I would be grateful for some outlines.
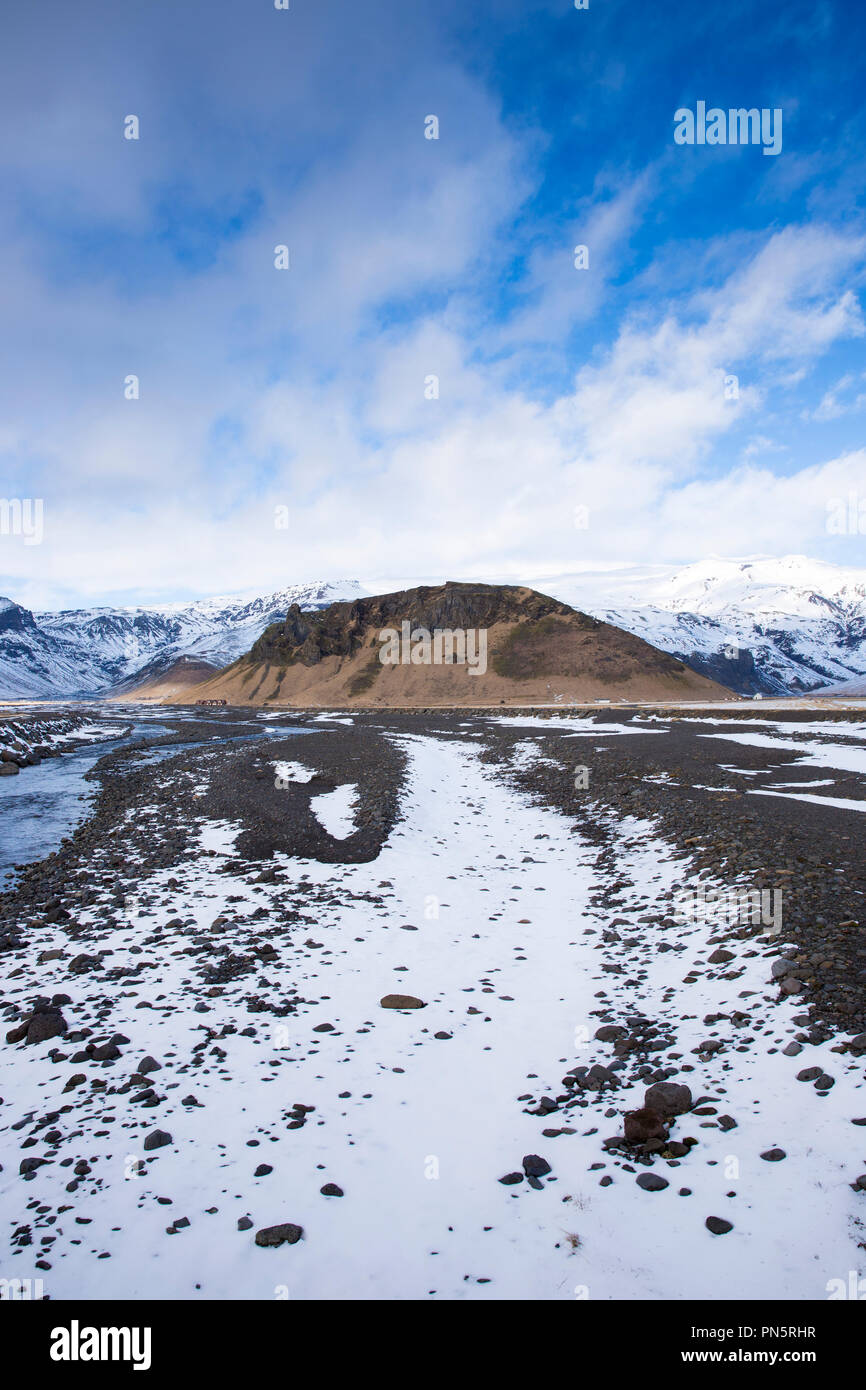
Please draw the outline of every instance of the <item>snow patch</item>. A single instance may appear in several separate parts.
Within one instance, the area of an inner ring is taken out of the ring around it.
[[[356,784],[343,784],[332,791],[312,798],[309,806],[327,833],[336,839],[344,839],[356,832],[355,814],[358,788]]]

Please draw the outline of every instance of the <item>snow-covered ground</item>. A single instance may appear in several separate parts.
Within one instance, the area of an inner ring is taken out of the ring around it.
[[[37,746],[60,749],[70,744],[106,741],[118,737],[118,725],[116,721],[112,723],[102,723],[88,717],[68,716],[22,719],[0,719],[0,752],[31,753]]]
[[[50,1297],[212,1299],[823,1299],[829,1282],[863,1266],[862,1196],[848,1186],[866,1167],[866,1131],[850,1122],[866,1115],[862,1064],[822,1043],[786,1057],[800,1005],[779,1001],[769,972],[784,939],[737,938],[726,929],[669,919],[670,892],[688,887],[684,862],[639,818],[611,823],[613,870],[558,812],[533,804],[490,771],[474,742],[397,735],[411,761],[405,816],[374,863],[335,864],[277,858],[282,883],[252,883],[223,871],[238,829],[227,822],[207,824],[195,870],[150,874],[126,903],[127,921],[86,946],[111,951],[111,967],[148,963],[141,975],[112,986],[109,1010],[96,976],[69,975],[69,938],[57,926],[32,927],[32,965],[9,983],[6,1000],[67,991],[69,1026],[123,1037],[119,1062],[51,1063],[48,1044],[8,1049],[1,1125],[0,1230],[32,1226],[33,1244],[5,1248],[3,1276],[41,1277]],[[612,1044],[593,1041],[601,1009],[618,1024],[640,1014],[675,1036],[653,1064],[677,1066],[699,1108],[675,1122],[671,1137],[698,1139],[688,1156],[637,1168],[601,1145],[643,1101],[643,1084],[571,1094],[586,1102],[535,1115],[540,1099],[563,1097],[562,1075],[576,1066],[613,1061]],[[206,990],[195,976],[187,947],[205,935],[239,952],[270,945],[254,983],[257,996],[279,1007],[296,998],[295,1013],[248,1012],[249,977]],[[148,1053],[161,1064],[149,1078],[162,1102],[147,1110],[113,1089]],[[286,930],[274,914],[295,886],[305,888],[315,923]],[[253,1241],[257,1229],[285,1222],[304,1227],[300,1243],[262,1250]],[[535,1154],[552,1167],[539,1189],[499,1183]],[[60,1139],[52,1156],[44,1126],[21,1156],[19,1142],[47,1112]],[[416,994],[427,1007],[409,1012],[379,1006],[387,993]],[[795,1075],[815,1065],[836,1082],[823,1096]],[[29,1182],[18,1175],[18,1158],[53,1157]],[[658,1192],[643,1191],[635,1179],[649,1170],[670,1184]],[[157,1127],[172,1136],[166,1147],[145,1152],[143,1139]],[[68,1156],[90,1164],[70,1194]],[[729,1234],[713,1236],[704,1224],[711,1215],[734,1223]],[[36,966],[38,952],[57,948],[66,956]],[[708,959],[722,941],[733,955],[722,963]],[[33,1267],[44,1237],[47,1270]],[[321,1195],[326,1183],[338,1184],[343,1197]],[[87,1081],[63,1090],[76,1071]]]
[[[801,755],[792,766],[813,766],[866,774],[866,748],[862,743],[858,746],[827,740],[809,739],[802,741],[754,732],[737,732],[729,728],[712,734],[699,735],[703,738],[719,739],[753,747],[771,749],[775,751],[796,752]],[[815,726],[803,725],[802,729],[816,732]]]
[[[345,839],[356,831],[355,815],[357,794],[357,786],[353,784],[343,784],[332,791],[311,799],[311,809],[324,828],[334,839]]]

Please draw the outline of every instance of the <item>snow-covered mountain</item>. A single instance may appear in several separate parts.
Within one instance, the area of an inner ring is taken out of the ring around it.
[[[532,586],[644,638],[655,646],[680,657],[694,669],[742,693],[805,692],[854,680],[866,674],[866,569],[844,568],[799,556],[779,558],[711,559],[681,568],[658,566],[564,575],[533,581]]]
[[[851,695],[866,676],[866,569],[843,568],[797,555],[782,558],[712,559],[681,567],[650,565],[518,580],[635,634],[740,693],[800,693],[848,682]],[[180,657],[200,658],[221,667],[249,649],[268,624],[284,617],[292,602],[308,609],[395,588],[388,581],[372,588],[353,581],[289,586],[265,597],[224,597],[158,607],[85,609],[34,615],[7,599],[0,599],[0,698],[35,698],[100,693],[162,673]]]
[[[84,609],[34,614],[7,599],[0,599],[0,698],[42,698],[103,693],[134,678],[159,674],[182,656],[197,656],[221,667],[246,652],[268,624],[284,617],[292,602],[310,610],[366,593],[356,581],[296,584],[264,597],[230,596],[157,607],[127,607]]]

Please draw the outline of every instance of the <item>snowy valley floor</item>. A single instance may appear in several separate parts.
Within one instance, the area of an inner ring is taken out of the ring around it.
[[[866,1039],[858,1030],[866,936],[812,827],[826,816],[844,852],[860,860],[864,727],[756,725],[752,741],[700,726],[680,730],[674,766],[662,766],[673,736],[664,722],[379,718],[301,721],[305,734],[227,751],[216,744],[133,770],[127,761],[108,768],[98,814],[47,867],[35,867],[4,910],[3,1001],[6,1017],[0,1116],[0,1277],[41,1279],[51,1299],[827,1299],[833,1282],[865,1269]],[[792,894],[811,875],[825,893],[820,920],[809,898],[774,937],[765,925],[676,915],[673,896],[699,885],[753,888],[759,871]],[[664,1079],[690,1087],[692,1105],[651,1153],[622,1141],[624,1114],[642,1108],[646,1087]],[[758,861],[753,875],[720,854],[702,859],[716,805],[766,828],[766,844],[743,831]],[[817,920],[852,945],[823,948],[840,981],[822,1006],[821,963],[808,935]],[[661,810],[688,757],[704,760],[700,783],[690,779],[679,832]],[[604,782],[624,746],[639,793],[626,804]],[[781,838],[773,813],[804,830],[817,856],[811,866]],[[261,1248],[255,1233],[286,1222],[304,1229],[297,1243]],[[63,1021],[44,1041],[13,1040],[30,1018]],[[801,777],[818,807],[752,791],[798,787]],[[387,994],[417,996],[425,1008],[382,1008]],[[575,790],[575,765],[590,766],[587,788]],[[836,805],[834,767],[852,806]],[[863,896],[841,858],[847,894]]]

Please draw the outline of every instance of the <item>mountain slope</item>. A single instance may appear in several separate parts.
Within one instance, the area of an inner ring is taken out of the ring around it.
[[[540,582],[554,595],[635,634],[686,662],[693,668],[743,693],[801,693],[866,675],[866,570],[839,567],[797,555],[779,559],[707,560],[679,569],[661,566],[560,576]]]
[[[731,693],[691,671],[680,662],[626,632],[525,587],[449,582],[339,603],[307,614],[293,605],[284,622],[269,627],[245,656],[211,679],[175,698],[175,702],[217,698],[244,705],[405,707],[632,699],[714,700],[729,698]],[[450,658],[443,632],[452,635]]]
[[[102,694],[128,683],[132,677],[141,681],[169,670],[180,657],[198,658],[220,668],[247,650],[267,625],[284,616],[293,602],[308,610],[363,592],[357,582],[295,584],[264,597],[231,596],[157,607],[101,608],[34,614],[7,599],[0,600],[0,699]]]

